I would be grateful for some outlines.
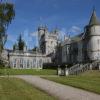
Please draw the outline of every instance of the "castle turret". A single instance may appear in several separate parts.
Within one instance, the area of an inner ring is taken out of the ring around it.
[[[42,35],[44,35],[47,30],[48,30],[46,26],[39,26],[38,29],[38,38],[40,39]]]
[[[39,26],[38,29],[38,40],[39,50],[42,51],[43,54],[43,46],[42,46],[44,42],[43,42],[45,35],[45,33],[46,35],[48,30],[46,26]]]
[[[95,9],[94,9],[91,17],[89,23],[86,27],[85,30],[86,30],[86,34],[85,37],[87,42],[86,43],[87,47],[86,45],[87,49],[87,52],[88,56],[91,61],[98,60],[100,60],[100,22],[97,17],[96,14],[96,13]]]

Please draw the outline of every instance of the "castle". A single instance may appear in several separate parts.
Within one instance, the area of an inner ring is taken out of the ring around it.
[[[67,35],[65,39],[62,43],[61,40],[59,43],[59,37],[58,37],[59,32],[56,28],[54,31],[50,32],[49,33],[47,27],[41,26],[38,28],[38,32],[39,50],[36,52],[31,52],[27,50],[23,51],[19,51],[17,50],[9,52],[9,63],[12,68],[42,68],[44,63],[55,63],[58,67],[58,65],[61,66],[70,65],[74,66],[78,64],[79,65],[84,64],[85,67],[87,63],[87,66],[90,66],[93,62],[98,61],[100,60],[100,22],[97,17],[96,15],[96,11],[94,10],[93,10],[89,23],[89,24],[84,27],[84,32],[80,34],[73,37],[68,37]],[[95,63],[96,67],[100,69],[99,64],[100,63]],[[76,66],[77,68],[79,67],[77,66]],[[73,69],[75,68],[73,67],[72,67]]]
[[[55,50],[57,45],[58,39],[59,31],[56,29],[51,32],[48,32],[48,31],[47,27],[44,27],[42,26],[38,28],[38,32],[39,44],[39,49],[41,50],[42,54],[44,54],[48,55],[52,53],[55,53]]]
[[[70,38],[70,37],[66,39],[64,40],[66,41],[62,41],[64,42],[60,44],[62,49],[62,63],[70,64],[83,63],[92,62],[98,60],[100,60],[100,23],[96,15],[96,13],[94,9],[90,19],[89,24],[84,27],[84,32],[76,36]]]
[[[35,51],[31,50],[27,50],[27,46],[25,45],[21,51],[18,45],[18,43],[15,43],[13,50],[8,51],[8,53],[5,49],[4,52],[2,54],[2,58],[6,59],[7,60],[8,58],[9,66],[11,66],[12,68],[19,69],[41,69],[43,68],[43,64],[46,63],[52,63],[51,58],[50,54],[51,55],[53,52],[54,54],[56,49],[58,38],[58,31],[56,30],[52,31],[54,32],[49,33],[47,28],[42,26],[38,28],[38,36],[39,46]]]

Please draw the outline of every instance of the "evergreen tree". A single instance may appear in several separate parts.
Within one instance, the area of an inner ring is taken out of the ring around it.
[[[18,49],[20,50],[24,50],[25,43],[22,39],[22,35],[20,33],[18,40]]]
[[[17,49],[17,44],[16,42],[13,46],[13,51],[17,50],[18,48]]]

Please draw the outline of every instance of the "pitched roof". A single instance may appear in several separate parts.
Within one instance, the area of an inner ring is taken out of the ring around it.
[[[89,22],[89,26],[94,25],[100,25],[100,21],[98,19],[96,15],[96,12],[94,8],[93,11],[93,12]]]
[[[82,35],[83,37],[84,33],[80,33],[82,34],[79,34],[71,38],[71,40],[75,42],[75,41],[79,41],[82,40]]]

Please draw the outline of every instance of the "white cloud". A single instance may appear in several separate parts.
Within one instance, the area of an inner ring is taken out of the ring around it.
[[[81,30],[80,28],[76,26],[72,26],[68,31],[68,32],[71,36],[74,35],[78,34],[82,31]]]
[[[37,37],[38,35],[38,31],[37,31],[30,33],[32,37]]]
[[[65,36],[69,36],[68,37],[70,36],[68,35],[73,36],[80,33],[81,31],[81,29],[80,28],[76,26],[73,26],[67,30],[66,28],[62,28],[59,32],[59,39],[63,41]]]
[[[23,33],[22,32],[22,37],[28,47],[30,47],[31,43],[29,43],[33,41],[33,40],[31,35],[29,31],[27,30],[29,29],[25,29]]]
[[[64,39],[65,34],[66,36],[66,28],[62,28],[59,32],[59,38],[62,42]]]
[[[34,40],[35,47],[36,46],[38,46],[38,31],[37,31],[30,33],[32,37]]]
[[[25,29],[24,32],[21,32],[23,40],[24,40],[29,49],[35,47],[33,46],[38,46],[38,31],[36,31],[31,33],[27,30],[29,29]],[[17,42],[17,40],[19,35],[14,34],[12,35],[13,34],[8,34],[7,41],[8,41],[7,44],[7,46],[9,42],[13,44],[12,45]]]

